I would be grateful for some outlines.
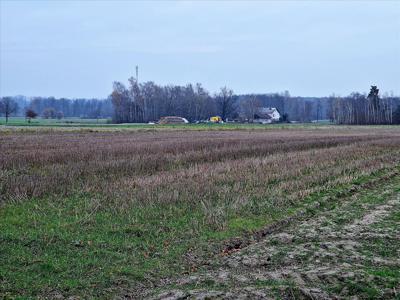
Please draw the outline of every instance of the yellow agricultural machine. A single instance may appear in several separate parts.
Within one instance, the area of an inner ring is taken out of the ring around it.
[[[210,118],[210,122],[215,123],[223,123],[223,121],[221,117],[219,116],[214,116]]]

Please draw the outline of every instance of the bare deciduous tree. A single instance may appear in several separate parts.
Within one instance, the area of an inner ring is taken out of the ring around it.
[[[8,120],[10,116],[18,111],[18,104],[10,97],[5,97],[0,99],[0,113],[4,114],[6,119],[6,123],[8,123]]]
[[[225,86],[221,88],[219,93],[215,96],[218,112],[223,120],[226,121],[227,117],[231,116],[235,110],[236,109],[235,104],[235,100],[233,96],[233,90],[230,89]]]
[[[44,110],[42,115],[43,117],[43,118],[47,119],[51,118],[49,119],[54,119],[56,116],[56,111],[52,108],[48,108]]]
[[[262,105],[260,101],[257,99],[256,95],[251,95],[251,96],[245,99],[240,102],[240,111],[243,118],[248,120],[249,122],[253,122],[255,116],[259,110]]]

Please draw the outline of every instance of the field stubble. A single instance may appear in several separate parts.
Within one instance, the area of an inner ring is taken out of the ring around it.
[[[55,194],[64,196],[76,193],[88,193],[101,200],[101,206],[124,210],[134,205],[174,204],[179,201],[196,206],[202,204],[209,221],[220,227],[224,225],[224,214],[231,210],[237,210],[247,205],[268,204],[272,206],[291,204],[314,192],[326,189],[339,183],[346,183],[357,177],[383,168],[390,167],[399,162],[400,133],[396,131],[381,134],[333,133],[306,131],[277,131],[269,132],[170,132],[123,134],[119,133],[73,134],[63,133],[1,136],[0,179],[1,202],[23,201],[32,197],[38,198]]]
[[[256,230],[291,213],[307,199],[344,185],[354,183],[358,178],[371,176],[385,170],[397,168],[400,162],[400,130],[393,128],[376,128],[369,130],[346,129],[340,130],[319,130],[212,131],[106,132],[54,132],[16,133],[0,135],[0,205],[17,207],[29,204],[32,199],[36,202],[32,211],[41,210],[43,215],[51,212],[58,216],[57,221],[42,221],[42,232],[35,237],[40,240],[44,238],[47,246],[52,243],[42,236],[49,226],[56,230],[71,228],[91,231],[100,224],[117,235],[122,234],[119,251],[122,256],[120,263],[124,266],[131,263],[142,271],[133,273],[121,267],[115,276],[109,276],[114,285],[122,276],[141,277],[149,270],[156,272],[168,265],[178,265],[175,259],[200,242],[212,238],[223,239],[244,231]],[[87,282],[79,282],[64,293],[80,293],[94,288],[99,279],[91,280],[90,274]],[[54,289],[50,282],[28,293],[42,293]],[[182,242],[182,249],[175,250],[167,245]],[[9,283],[10,294],[15,294],[15,286]],[[8,239],[16,232],[10,230],[4,239]],[[138,240],[136,244],[128,240],[131,235]],[[141,258],[135,256],[127,251],[137,251]],[[37,225],[23,224],[31,229]],[[173,269],[159,273],[167,274]],[[39,222],[28,218],[28,222]],[[155,263],[147,262],[153,258]]]

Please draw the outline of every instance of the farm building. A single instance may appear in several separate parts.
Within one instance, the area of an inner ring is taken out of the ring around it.
[[[281,116],[279,112],[276,108],[270,107],[260,107],[257,111],[254,116],[254,122],[264,124],[266,124],[279,121]]]
[[[174,116],[165,116],[160,119],[158,123],[161,124],[185,124],[189,123],[187,119],[182,117]]]

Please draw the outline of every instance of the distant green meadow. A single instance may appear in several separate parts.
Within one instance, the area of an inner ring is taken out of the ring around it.
[[[10,117],[8,120],[8,124],[5,117],[0,117],[0,125],[21,126],[41,126],[56,125],[56,126],[60,125],[81,124],[106,124],[112,120],[104,118],[100,119],[92,119],[73,117],[69,118],[55,119],[51,119],[37,118],[29,120],[24,117]]]
[[[339,130],[348,129],[369,130],[375,128],[398,128],[398,125],[371,125],[367,126],[357,125],[338,125],[326,121],[303,123],[280,123],[266,124],[244,123],[200,123],[178,124],[160,124],[138,123],[112,123],[112,120],[104,118],[100,119],[79,118],[47,119],[40,118],[32,119],[30,123],[23,117],[10,117],[6,125],[5,117],[0,117],[0,131],[18,130],[27,131],[46,130],[66,130],[70,131],[83,130],[97,131],[130,130],[144,130],[148,131],[171,130],[180,130],[211,131],[220,130],[224,131],[239,130],[265,130],[286,129],[325,130]]]
[[[87,118],[80,118],[76,117],[59,119],[53,119],[35,118],[30,121],[23,117],[10,117],[7,124],[5,117],[0,117],[0,126],[15,127],[65,127],[100,128],[115,128],[152,129],[156,128],[169,129],[207,130],[225,130],[248,129],[264,129],[295,128],[300,128],[304,127],[309,128],[316,128],[325,127],[332,124],[328,122],[310,123],[286,123],[264,124],[240,123],[225,123],[221,124],[209,123],[171,124],[165,124],[133,123],[125,123],[119,124],[113,123],[110,118],[93,119]]]

